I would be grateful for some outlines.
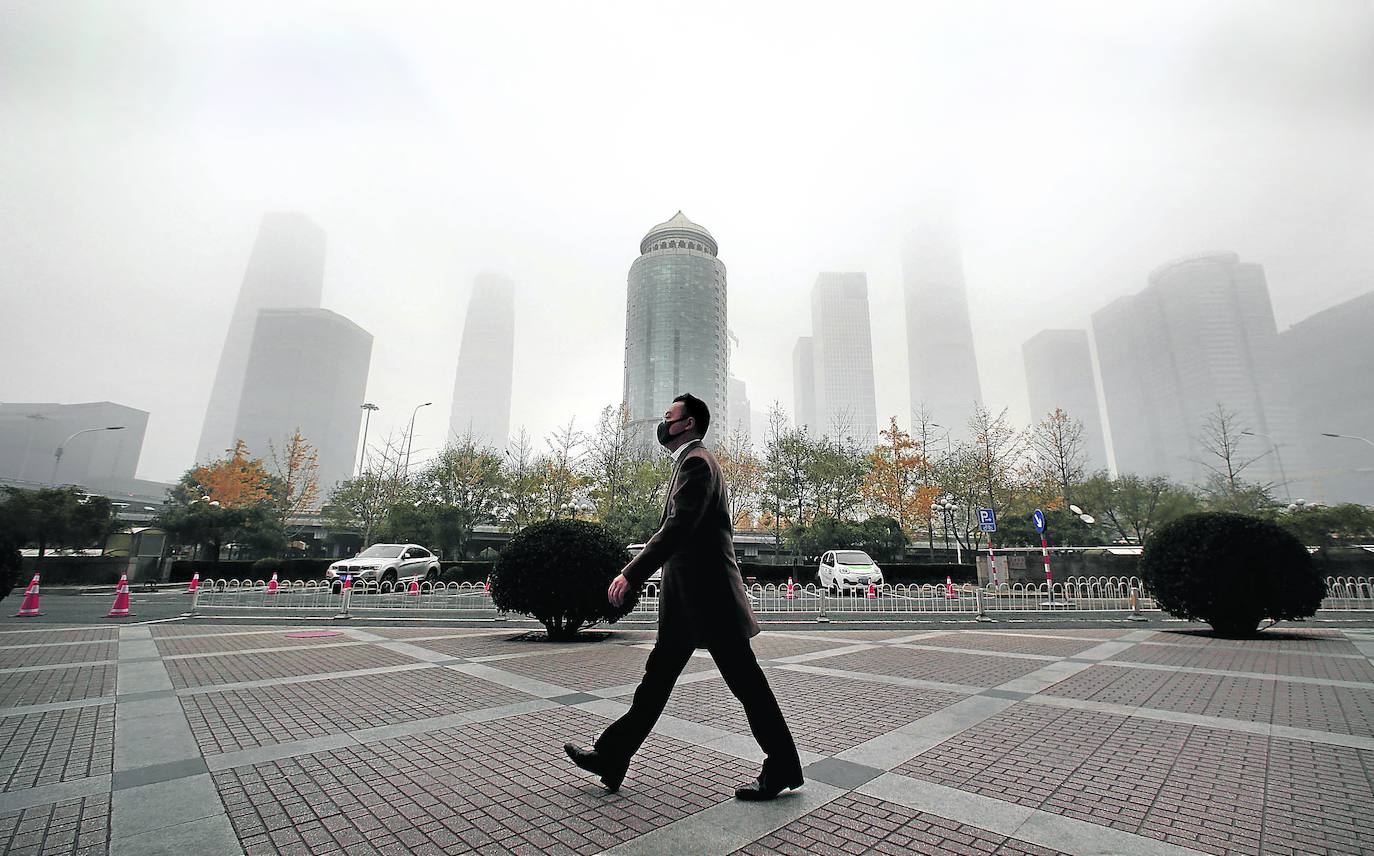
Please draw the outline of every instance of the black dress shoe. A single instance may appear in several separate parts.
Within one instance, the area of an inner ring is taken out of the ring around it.
[[[611,793],[617,792],[624,778],[626,772],[624,768],[612,765],[596,749],[584,749],[572,743],[566,743],[564,747],[566,753],[577,766],[599,776],[607,791]]]
[[[775,799],[783,790],[789,790],[799,788],[804,782],[803,775],[799,772],[786,776],[774,776],[760,775],[756,781],[736,788],[735,793],[736,798],[745,801],[767,801]]]

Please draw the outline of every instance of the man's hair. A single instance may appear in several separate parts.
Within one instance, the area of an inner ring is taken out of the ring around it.
[[[704,437],[710,424],[710,412],[706,403],[688,392],[676,397],[672,401],[683,403],[685,415],[693,418],[698,432]]]

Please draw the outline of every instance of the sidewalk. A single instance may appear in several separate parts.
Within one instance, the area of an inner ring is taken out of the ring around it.
[[[1156,629],[801,630],[767,632],[754,641],[807,763],[807,786],[768,805],[738,803],[731,790],[757,773],[759,758],[742,713],[706,657],[694,658],[618,795],[609,795],[561,754],[564,740],[588,741],[628,703],[653,634],[613,629],[602,642],[558,646],[512,639],[521,630],[466,627],[233,626],[175,621],[159,625],[0,630],[0,852],[15,854],[297,853],[764,854],[1357,854],[1374,850],[1374,629],[1293,628],[1244,643]]]

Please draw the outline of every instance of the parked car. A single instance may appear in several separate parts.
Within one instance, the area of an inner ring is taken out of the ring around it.
[[[833,550],[823,554],[819,563],[818,576],[820,586],[834,594],[850,591],[866,590],[870,584],[881,586],[884,582],[881,570],[871,557],[859,550]]]
[[[433,583],[438,581],[440,570],[439,559],[424,547],[416,544],[374,544],[352,558],[340,560],[330,565],[325,572],[326,581],[340,583],[345,573],[354,581],[374,581],[380,583],[389,583],[393,586],[413,579]]]

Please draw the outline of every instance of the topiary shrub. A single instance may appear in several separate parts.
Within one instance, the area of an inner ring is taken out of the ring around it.
[[[1316,614],[1326,587],[1308,551],[1298,539],[1277,525],[1248,515],[1212,512],[1185,515],[1161,528],[1146,541],[1140,563],[1143,580],[1163,610],[1179,618],[1205,621],[1220,635],[1228,637],[1253,637],[1262,619],[1299,620]]]
[[[627,551],[602,525],[586,521],[554,520],[531,525],[514,536],[500,553],[491,574],[490,596],[499,610],[529,615],[545,625],[550,641],[565,641],[572,638],[580,628],[602,621],[613,623],[634,608],[634,593],[619,610],[610,604],[607,597],[607,588],[629,559]]]

